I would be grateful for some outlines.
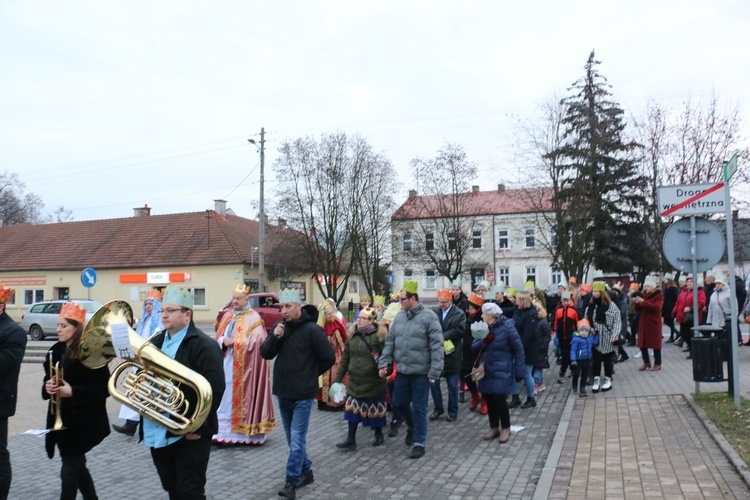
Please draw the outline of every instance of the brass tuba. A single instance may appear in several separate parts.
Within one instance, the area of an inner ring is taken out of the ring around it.
[[[194,432],[203,425],[210,412],[212,401],[212,389],[205,377],[169,357],[132,329],[133,315],[130,305],[126,301],[114,300],[101,307],[86,325],[82,334],[79,349],[80,360],[87,368],[94,369],[103,367],[116,356],[112,338],[112,324],[127,324],[130,349],[136,356],[132,359],[128,358],[114,369],[109,379],[108,388],[113,398],[136,411],[144,417],[167,428],[174,435],[183,435]],[[184,389],[191,391],[195,396],[193,408],[185,394]]]

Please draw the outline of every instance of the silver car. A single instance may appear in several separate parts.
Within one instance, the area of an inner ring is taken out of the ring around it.
[[[21,327],[28,331],[32,340],[42,340],[47,336],[52,336],[56,337],[57,320],[63,304],[67,302],[73,302],[86,310],[86,322],[88,322],[94,314],[103,304],[96,301],[81,299],[74,299],[72,300],[54,300],[38,302],[32,304],[27,312],[23,314],[20,323]]]

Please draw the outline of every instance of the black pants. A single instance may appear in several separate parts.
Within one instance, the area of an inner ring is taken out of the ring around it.
[[[477,386],[476,382],[471,378],[470,374],[473,370],[467,370],[462,367],[459,377],[459,388],[461,381],[465,382],[468,388],[470,393],[473,395],[478,393]]]
[[[94,500],[98,499],[95,489],[93,480],[86,466],[86,458],[84,453],[80,455],[67,455],[62,458],[62,465],[60,474],[62,485],[60,500],[76,500],[79,489],[83,496],[84,500]]]
[[[564,377],[568,368],[570,364],[570,360],[571,344],[566,342],[560,343],[561,359],[561,365],[559,373],[559,377]]]
[[[662,365],[661,353],[661,349],[654,349],[654,365]],[[649,350],[646,348],[641,348],[642,357],[644,364],[650,364]]]
[[[577,366],[571,366],[571,370],[573,375],[572,382],[573,389],[583,391],[586,386],[587,380],[589,376],[591,368],[591,360],[587,359],[587,360],[577,360]],[[580,390],[579,387],[579,375],[580,377]]]
[[[510,417],[506,394],[482,394],[487,404],[489,422],[491,428],[498,428],[500,425],[503,429],[510,428]]]
[[[674,339],[679,335],[675,326],[675,320],[670,315],[666,315],[664,318],[664,325],[668,326],[670,329],[670,339]]]
[[[680,331],[680,336],[686,343],[688,348],[691,348],[692,343],[693,331],[692,332],[693,325],[693,321],[687,322],[687,321],[680,324],[679,333]]]
[[[170,500],[205,499],[205,491],[206,475],[211,446],[211,438],[205,436],[195,440],[189,440],[184,437],[178,441],[168,446],[160,448],[151,448],[152,458],[158,472],[163,489],[168,492]]]
[[[0,500],[5,500],[8,496],[11,483],[12,475],[10,460],[10,456],[7,448],[8,442],[8,416],[4,417],[0,417]]]
[[[604,370],[605,376],[611,378],[613,374],[613,361],[612,357],[615,352],[611,353],[603,354],[594,348],[593,355],[593,364],[592,362],[593,371],[592,375],[595,377],[600,376],[601,372],[601,367],[604,363]]]

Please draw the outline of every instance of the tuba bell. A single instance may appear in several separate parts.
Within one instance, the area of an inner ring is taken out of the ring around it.
[[[212,389],[205,377],[169,357],[159,349],[132,329],[133,313],[129,303],[114,299],[100,308],[86,325],[82,334],[79,347],[79,356],[83,365],[90,369],[100,368],[108,364],[115,356],[127,359],[114,368],[108,382],[108,389],[113,398],[134,410],[144,417],[167,428],[172,434],[183,435],[194,432],[203,425],[210,412],[212,401]],[[135,357],[117,356],[112,339],[112,325],[126,324],[131,352],[135,353]]]

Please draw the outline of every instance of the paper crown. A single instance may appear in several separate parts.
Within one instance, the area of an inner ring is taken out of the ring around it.
[[[483,287],[487,290],[489,290],[491,287],[489,281],[484,280],[479,283],[476,288]]]
[[[330,297],[325,299],[322,303],[318,305],[318,311],[322,312],[328,310],[337,311],[336,305],[334,300]]]
[[[251,293],[250,287],[249,286],[244,284],[245,283],[239,283],[234,287],[234,292],[239,293],[241,293],[247,295]]]
[[[418,290],[418,283],[415,281],[406,281],[403,283],[402,290],[404,291],[411,294],[416,294]]]
[[[14,293],[14,289],[6,289],[1,283],[0,286],[0,303],[7,303],[8,300],[12,297]]]
[[[60,316],[67,319],[75,321],[79,323],[85,323],[86,310],[83,308],[72,302],[68,302],[63,305],[61,309]]]
[[[517,295],[517,290],[513,287],[507,287],[505,291],[505,294],[509,296],[516,297]]]
[[[640,287],[638,283],[634,282],[632,282],[631,284],[630,282],[629,289],[632,291],[638,291]]]
[[[646,276],[645,280],[644,281],[644,286],[647,284],[654,286],[656,286],[658,282],[657,283],[657,278],[653,276]],[[718,277],[717,280],[718,282]]]
[[[579,330],[583,328],[591,329],[591,326],[589,321],[587,320],[589,319],[582,319],[577,323],[577,327]]]
[[[592,284],[592,290],[602,292],[606,290],[606,286],[605,282],[601,281],[597,281]]]
[[[278,295],[280,303],[301,303],[300,295],[299,290],[295,289],[288,289],[288,288],[280,291]]]
[[[586,294],[592,291],[592,286],[591,285],[587,283],[583,283],[582,285],[581,283],[580,289],[583,294]]]
[[[561,295],[561,299],[565,299],[569,300],[573,297],[572,296],[570,292],[563,292]]]
[[[504,292],[505,288],[504,286],[497,284],[499,285],[494,285],[490,288],[489,292],[492,293],[500,293]]]
[[[385,296],[381,295],[375,295],[374,297],[373,304],[375,305],[379,304],[381,305],[385,305]]]
[[[674,280],[674,274],[672,273],[665,273],[664,278],[670,280]]]
[[[577,278],[574,276],[572,276],[568,278],[568,281],[569,285],[576,285],[577,283]]]
[[[460,278],[451,281],[451,286],[454,287],[461,287],[462,285],[462,281]]]
[[[401,311],[401,307],[400,303],[396,302],[392,302],[387,308],[382,317],[382,321],[389,323],[393,321],[397,314]]]
[[[360,296],[360,302],[366,301],[371,302],[372,302],[372,300],[369,295],[364,295]]]
[[[194,307],[194,302],[195,296],[192,289],[186,288],[167,286],[164,291],[163,299],[163,303],[168,304],[175,304],[181,307],[184,307],[192,310]]]
[[[452,301],[453,297],[451,290],[447,289],[440,289],[442,290],[438,290],[437,295],[439,301]]]
[[[469,296],[468,298],[468,302],[473,305],[479,308],[483,305],[484,301],[483,297],[480,296],[472,292]]]
[[[524,283],[524,287],[523,288],[525,291],[530,290],[534,290],[535,288],[535,283],[533,280],[529,280]]]
[[[162,292],[156,289],[151,289],[153,290],[148,291],[146,298],[147,300],[149,299],[161,301],[163,296]]]
[[[374,308],[370,307],[366,307],[366,308],[361,309],[358,315],[358,318],[362,318],[366,319],[375,320],[377,317],[377,313]]]

